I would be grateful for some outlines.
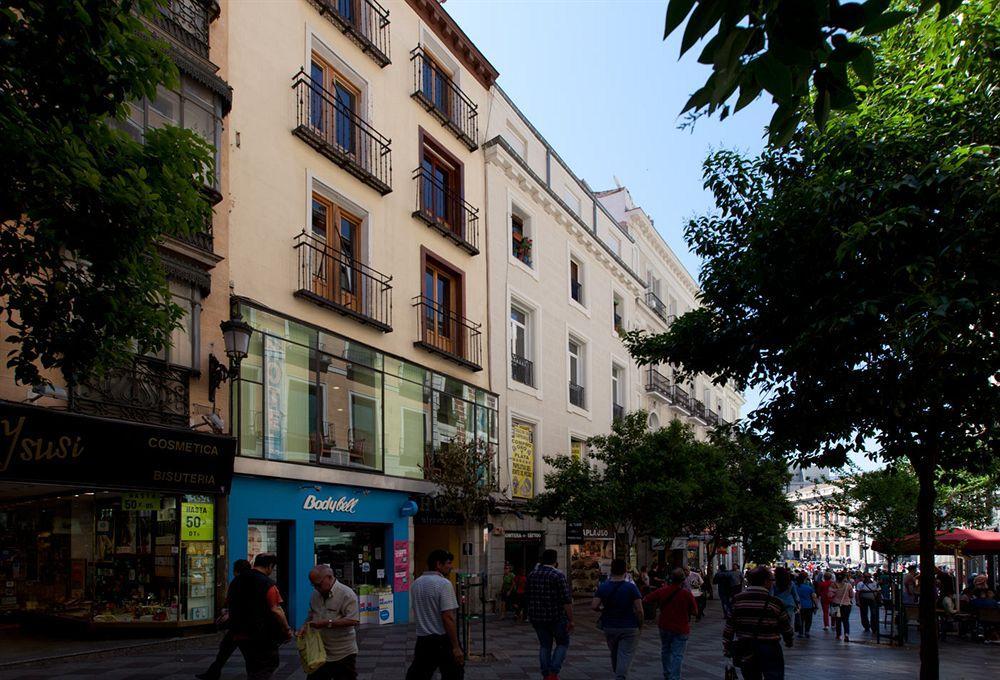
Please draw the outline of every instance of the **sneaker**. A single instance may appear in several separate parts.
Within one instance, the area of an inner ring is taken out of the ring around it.
[[[823,631],[828,631],[829,629],[828,627],[824,626],[823,629]]]
[[[844,637],[844,641],[845,643],[850,642],[849,638],[846,634]]]

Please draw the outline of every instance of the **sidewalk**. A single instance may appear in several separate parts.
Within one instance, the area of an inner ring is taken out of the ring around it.
[[[65,661],[0,670],[0,680],[47,680],[51,678],[70,678],[110,680],[190,679],[208,666],[215,654],[214,641],[192,640],[177,648],[138,648],[107,658]],[[893,648],[866,643],[863,635],[857,633],[849,644],[836,641],[832,632],[823,632],[821,619],[810,640],[797,640],[794,649],[785,649],[787,676],[817,680],[836,680],[867,675],[884,680],[911,680],[918,676],[918,647]],[[487,663],[469,663],[466,680],[538,680],[537,645],[531,625],[490,621],[488,631],[489,651],[497,659]],[[392,625],[362,629],[358,667],[360,680],[391,680],[404,678],[415,637],[413,626]],[[602,634],[594,626],[595,616],[584,607],[577,607],[577,625],[566,664],[561,675],[562,680],[605,680],[610,677],[610,665]],[[722,677],[726,662],[721,653],[722,620],[717,601],[710,601],[706,619],[694,625],[684,661],[683,678],[694,680],[717,680]],[[1000,647],[963,642],[949,642],[941,646],[942,677],[951,680],[977,680],[1000,676]],[[662,677],[659,656],[659,642],[656,628],[645,628],[630,675],[634,680],[654,680]],[[304,679],[294,647],[286,644],[282,649],[282,664],[274,678]],[[233,680],[244,677],[242,661],[238,652],[226,667],[223,678]],[[474,651],[481,637],[473,630]],[[860,621],[854,617],[850,623],[860,631]]]

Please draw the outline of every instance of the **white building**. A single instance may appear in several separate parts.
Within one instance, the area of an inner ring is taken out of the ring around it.
[[[831,563],[857,566],[881,564],[881,556],[868,548],[870,537],[856,533],[846,537],[837,534],[837,528],[847,526],[848,518],[843,515],[830,515],[821,509],[821,499],[834,493],[837,488],[828,483],[814,483],[798,487],[788,492],[788,497],[795,507],[797,522],[788,528],[786,550],[801,560],[814,559]]]

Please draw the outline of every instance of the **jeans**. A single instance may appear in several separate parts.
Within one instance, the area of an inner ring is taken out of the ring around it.
[[[695,620],[701,620],[704,615],[708,597],[707,593],[703,590],[702,593],[696,600],[696,602],[698,609],[698,613]]]
[[[406,680],[431,680],[436,670],[440,669],[441,680],[461,680],[464,676],[464,667],[455,661],[449,636],[445,635],[428,635],[417,637],[413,659],[406,675]]]
[[[839,615],[836,619],[836,633],[839,637],[843,629],[843,636],[850,636],[850,629],[849,620],[852,608],[852,605],[841,605]]]
[[[610,652],[612,669],[616,680],[623,680],[627,678],[629,668],[631,664],[639,636],[639,628],[617,628],[605,627],[604,632],[607,644]]]
[[[863,597],[859,599],[859,608],[862,627],[867,631],[878,627],[879,605],[875,599],[867,599]]]
[[[278,645],[266,640],[239,640],[238,647],[244,658],[247,680],[269,680],[280,664]]]
[[[307,680],[357,680],[356,662],[357,654],[352,654],[338,660],[326,663],[314,672],[307,676]]]
[[[732,597],[731,593],[720,589],[719,596],[720,601],[723,612],[724,618],[728,619],[731,613],[732,607]]]
[[[200,676],[209,680],[219,680],[222,670],[230,657],[237,648],[237,644],[234,640],[231,631],[227,631],[219,644],[219,648],[216,658],[207,670]]]
[[[829,601],[823,599],[821,603],[824,625],[824,630],[830,627],[829,605]]]
[[[661,662],[665,680],[680,680],[684,653],[688,639],[688,635],[684,635],[661,629],[660,628],[661,648]]]
[[[782,651],[779,642],[759,642],[755,644],[752,662],[744,665],[741,669],[744,680],[784,680],[784,664]]]
[[[542,622],[532,621],[540,645],[539,656],[541,674],[544,676],[552,673],[559,674],[568,650],[569,642],[569,634],[567,628],[568,621],[564,618],[554,622]]]
[[[808,635],[811,629],[812,619],[816,608],[800,609],[796,622],[797,632],[801,635]]]

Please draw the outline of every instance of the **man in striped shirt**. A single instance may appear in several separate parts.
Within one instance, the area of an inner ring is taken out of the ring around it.
[[[723,634],[724,653],[728,656],[734,656],[735,663],[741,667],[744,680],[784,680],[784,662],[780,644],[782,638],[788,648],[793,646],[793,633],[790,619],[782,602],[770,594],[774,576],[767,567],[756,567],[747,576],[747,587],[733,598],[732,614],[727,621]]]

